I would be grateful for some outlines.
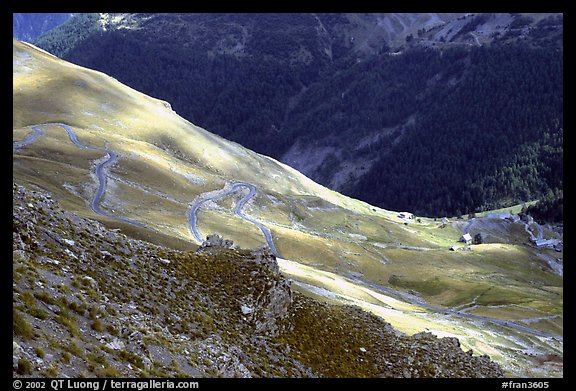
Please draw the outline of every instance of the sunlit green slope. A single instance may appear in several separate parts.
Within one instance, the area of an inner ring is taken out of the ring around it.
[[[383,286],[439,308],[465,311],[479,316],[508,320],[559,337],[563,334],[563,300],[562,277],[554,274],[543,257],[562,258],[562,253],[533,246],[523,223],[488,218],[482,226],[490,232],[489,243],[473,246],[470,251],[450,251],[450,247],[457,243],[468,222],[459,220],[447,222],[427,218],[401,219],[396,212],[383,210],[339,194],[317,184],[290,167],[221,138],[188,122],[171,110],[169,104],[142,94],[106,75],[65,62],[29,44],[13,41],[13,139],[18,142],[31,134],[33,125],[61,123],[71,126],[82,143],[115,151],[120,158],[108,169],[106,190],[100,206],[110,214],[130,219],[149,228],[140,228],[96,214],[89,207],[98,185],[94,170],[106,155],[102,152],[80,148],[72,143],[61,127],[44,126],[45,134],[32,144],[14,152],[13,173],[16,182],[38,186],[51,192],[63,206],[80,215],[96,219],[137,237],[179,248],[195,248],[197,243],[188,227],[189,204],[239,181],[251,183],[258,189],[257,194],[244,208],[244,213],[258,220],[271,230],[284,272],[295,279],[295,288],[330,301],[357,304],[382,316],[399,330],[410,334],[429,329],[439,335],[457,335],[465,346],[490,355],[512,374],[550,376],[562,374],[562,367],[548,365],[530,357],[562,356],[562,341],[460,316],[448,316],[380,291],[373,284]],[[237,192],[218,201],[207,203],[198,211],[198,227],[203,234],[217,232],[242,247],[256,247],[266,243],[261,231],[254,225],[234,215],[234,207],[246,192]],[[545,238],[561,238],[559,233],[545,229]]]

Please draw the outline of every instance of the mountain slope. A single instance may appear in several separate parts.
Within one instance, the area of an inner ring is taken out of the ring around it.
[[[59,26],[68,20],[74,14],[66,13],[13,13],[13,38],[29,42],[37,38],[52,29]]]
[[[101,73],[67,63],[29,44],[13,41],[13,94],[14,180],[19,184],[38,187],[52,194],[63,208],[83,217],[99,220],[109,228],[121,229],[125,234],[172,248],[191,250],[199,245],[190,223],[193,215],[201,235],[217,232],[245,249],[274,243],[281,271],[294,279],[296,290],[336,304],[355,304],[384,318],[399,330],[412,335],[428,329],[439,336],[457,337],[464,348],[492,356],[507,372],[524,376],[536,373],[557,376],[561,369],[536,366],[523,352],[530,351],[539,356],[562,355],[563,297],[561,270],[562,232],[530,222],[481,217],[465,221],[442,222],[426,218],[410,219],[344,196],[320,186],[288,166],[216,136],[176,115],[167,103],[142,94]],[[467,250],[449,251],[465,232],[484,235],[484,243]],[[537,236],[548,244],[538,247],[529,241]]]
[[[382,319],[356,308],[324,304],[290,291],[289,281],[279,273],[274,257],[262,251],[230,250],[219,247],[208,247],[194,253],[169,250],[132,239],[104,228],[99,224],[62,211],[46,194],[14,185],[13,249],[14,253],[13,322],[14,328],[13,359],[16,376],[51,377],[344,377],[502,377],[502,369],[486,356],[476,357],[464,352],[454,338],[437,338],[425,332],[413,337],[400,336]]]
[[[404,209],[430,216],[470,213],[524,202],[561,189],[562,168],[554,163],[562,159],[562,44],[563,16],[555,14],[391,14],[91,14],[89,27],[55,31],[37,44],[75,63],[102,71],[148,94],[171,102],[177,112],[191,121],[251,149],[285,162],[318,182],[340,192],[388,209]],[[440,176],[446,185],[441,191],[429,192],[429,170]],[[447,148],[455,167],[436,159],[435,151]],[[396,178],[381,175],[390,164],[395,164]],[[509,189],[498,185],[502,178],[514,184]],[[402,158],[408,148],[412,156]],[[434,145],[422,145],[428,138]],[[418,177],[406,184],[415,173]],[[81,32],[82,40],[74,38]]]

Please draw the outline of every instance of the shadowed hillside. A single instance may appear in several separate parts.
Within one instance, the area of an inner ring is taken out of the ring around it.
[[[404,210],[427,216],[460,215],[508,206],[540,198],[562,188],[563,92],[563,14],[482,13],[478,14],[317,14],[86,14],[37,41],[38,45],[72,62],[104,72],[145,93],[169,101],[178,113],[192,122],[248,148],[285,162],[326,187],[387,209]]]

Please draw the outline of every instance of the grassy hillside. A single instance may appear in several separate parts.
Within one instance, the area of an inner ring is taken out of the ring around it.
[[[44,135],[34,143],[14,152],[13,175],[16,182],[45,189],[66,209],[84,217],[92,218],[132,236],[173,248],[191,249],[197,246],[187,222],[188,205],[209,192],[222,189],[237,181],[250,182],[258,188],[257,195],[244,207],[244,213],[258,219],[270,229],[280,256],[287,261],[280,262],[281,269],[295,280],[299,290],[333,302],[357,304],[380,315],[401,331],[411,334],[428,329],[440,335],[456,336],[476,352],[489,354],[511,373],[524,375],[544,372],[523,354],[528,351],[538,355],[561,354],[561,341],[528,334],[496,324],[479,322],[456,316],[448,318],[431,310],[378,290],[378,284],[442,308],[461,309],[499,319],[513,320],[547,333],[562,336],[563,309],[562,278],[552,272],[542,255],[557,258],[563,256],[553,250],[533,247],[522,222],[494,221],[490,242],[473,247],[470,251],[449,251],[465,230],[466,220],[456,220],[446,223],[429,218],[401,219],[396,212],[381,209],[324,188],[288,166],[228,141],[188,122],[172,111],[167,103],[147,96],[120,83],[107,75],[68,63],[24,43],[13,41],[13,137],[16,142],[32,132],[31,125],[63,122],[73,127],[82,143],[115,151],[120,156],[107,175],[107,187],[100,207],[109,213],[144,224],[147,230],[92,213],[89,205],[97,185],[93,167],[106,154],[76,147],[60,126],[45,126]],[[198,214],[199,229],[204,233],[217,232],[244,248],[252,248],[267,243],[257,228],[232,214],[241,195],[234,193],[202,209]],[[546,231],[548,236],[562,237],[558,232]]]
[[[269,253],[259,250],[236,250],[215,246],[185,252],[152,245],[104,228],[99,223],[62,211],[48,193],[13,185],[13,374],[19,377],[286,377],[502,377],[502,369],[486,356],[478,357],[465,352],[454,338],[438,338],[428,333],[421,333],[415,337],[399,335],[384,320],[356,307],[326,304],[292,291],[288,280],[279,271],[275,258]]]

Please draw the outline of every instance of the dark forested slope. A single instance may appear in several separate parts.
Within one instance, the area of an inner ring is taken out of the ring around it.
[[[409,14],[143,14],[99,15],[83,15],[38,40],[40,46],[68,60],[104,72],[145,93],[170,102],[175,110],[192,122],[261,153],[283,160],[317,181],[342,192],[390,209],[404,209],[427,215],[460,214],[540,197],[562,187],[563,86],[562,15],[508,14],[451,15]]]
[[[69,13],[13,13],[13,38],[25,41],[30,41],[35,39],[43,34],[67,21],[73,14]]]
[[[377,204],[389,204],[398,209],[413,209],[418,213],[457,214],[498,207],[505,203],[514,203],[543,196],[549,189],[562,189],[563,93],[562,55],[559,51],[513,46],[509,47],[474,48],[463,55],[470,65],[462,71],[461,80],[454,88],[437,88],[418,113],[418,119],[407,131],[408,136],[401,138],[388,154],[383,155],[351,193],[357,196],[363,195],[367,201]]]

